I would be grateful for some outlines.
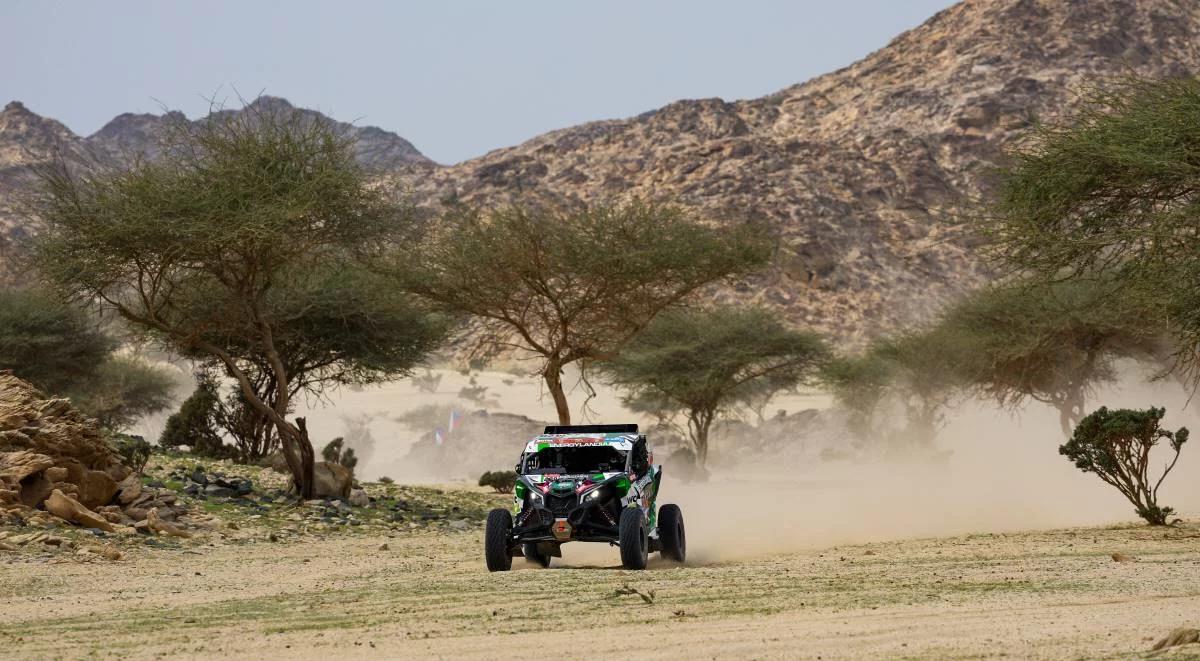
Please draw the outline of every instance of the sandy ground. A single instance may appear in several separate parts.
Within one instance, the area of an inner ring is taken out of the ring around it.
[[[621,570],[615,550],[595,545],[568,546],[548,571],[515,562],[513,572],[489,574],[482,564],[480,531],[415,533],[392,537],[343,537],[284,544],[264,542],[184,550],[144,549],[117,563],[0,564],[0,655],[7,658],[201,656],[318,658],[349,654],[358,657],[516,658],[536,651],[574,655],[578,651],[635,652],[639,658],[854,658],[905,657],[1128,658],[1143,652],[1174,627],[1200,625],[1200,525],[1166,529],[1134,526],[980,535],[843,546],[678,567],[656,563],[645,573]],[[638,596],[615,594],[624,585],[653,596],[650,604]],[[1115,563],[1115,551],[1136,559]]]

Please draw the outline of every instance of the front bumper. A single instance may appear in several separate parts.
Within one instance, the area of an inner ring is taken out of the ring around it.
[[[546,494],[543,503],[538,506],[529,501],[514,520],[513,539],[516,543],[550,541],[556,542],[577,541],[594,541],[615,542],[618,538],[617,518],[614,513],[613,501],[582,503],[577,495],[561,496]]]

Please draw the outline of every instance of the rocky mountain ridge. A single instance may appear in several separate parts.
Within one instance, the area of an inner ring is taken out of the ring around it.
[[[729,102],[719,99],[683,100],[629,119],[594,122],[561,130],[445,168],[431,163],[401,138],[378,129],[357,129],[362,159],[428,206],[450,197],[485,205],[535,197],[568,204],[635,196],[676,200],[718,223],[749,217],[765,220],[779,235],[779,247],[767,274],[712,293],[715,299],[762,303],[781,309],[796,323],[854,341],[927,317],[951,297],[991,277],[976,250],[968,222],[1004,153],[1037,118],[1053,117],[1074,108],[1088,85],[1130,72],[1150,76],[1194,75],[1200,71],[1200,3],[1189,0],[967,0],[949,8],[848,67],[757,99]],[[123,114],[91,137],[78,139],[54,120],[33,121],[22,106],[11,104],[0,116],[0,216],[11,237],[24,231],[5,207],[28,173],[19,153],[37,153],[58,139],[81,149],[113,149],[122,154],[146,144],[161,117]]]

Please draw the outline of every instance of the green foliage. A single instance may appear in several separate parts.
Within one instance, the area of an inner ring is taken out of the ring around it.
[[[357,465],[358,461],[353,448],[346,447],[344,438],[338,437],[326,444],[322,450],[322,457],[327,463],[338,464],[353,472]]]
[[[815,334],[791,330],[772,312],[756,308],[719,307],[709,310],[672,310],[659,315],[614,358],[598,365],[611,383],[626,390],[632,401],[669,401],[685,414],[698,463],[702,466],[707,459],[709,431],[718,414],[767,390],[785,389],[807,381],[826,358],[828,352],[822,340]]]
[[[140,417],[166,409],[172,403],[174,382],[170,372],[134,358],[113,355],[120,342],[101,330],[98,319],[76,306],[66,304],[49,293],[35,290],[0,290],[0,368],[12,369],[13,373],[52,395],[68,397],[80,411],[97,419],[101,426],[114,432],[125,429]]]
[[[971,294],[944,314],[939,325],[966,342],[955,358],[964,382],[1002,405],[1017,408],[1027,397],[1057,407],[1065,435],[1082,416],[1085,400],[1097,384],[1115,380],[1114,360],[1121,358],[1152,360],[1163,353],[1162,328],[1154,323],[1154,315],[1136,300],[1117,294],[1114,284],[1106,280],[1084,278],[1048,283],[1034,282],[985,288]]]
[[[168,370],[150,365],[137,359],[122,357],[112,357],[97,365],[93,374],[67,392],[80,410],[97,419],[102,427],[112,430],[126,429],[141,417],[168,409],[175,400],[173,393],[177,382]]]
[[[1106,274],[1122,287],[1116,294],[1141,302],[1151,326],[1159,323],[1156,317],[1165,316],[1180,347],[1178,357],[1196,378],[1200,348],[1200,235],[1195,231],[1200,205],[1200,79],[1178,78],[1159,81],[1131,78],[1091,92],[1076,114],[1057,124],[1040,127],[1013,156],[1014,166],[1003,172],[998,198],[986,226],[994,255],[1004,266],[1048,279]]]
[[[394,484],[396,481],[388,476],[381,476],[378,480],[379,483],[384,484]]]
[[[152,453],[152,446],[143,436],[115,433],[109,436],[108,441],[125,465],[133,469],[136,473],[141,474]]]
[[[1164,525],[1174,509],[1157,504],[1157,492],[1162,483],[1173,468],[1190,434],[1185,427],[1173,432],[1160,428],[1160,422],[1165,413],[1163,408],[1151,408],[1144,410],[1118,409],[1112,410],[1102,407],[1081,420],[1070,440],[1059,448],[1060,454],[1068,457],[1080,470],[1095,474],[1106,483],[1116,488],[1133,504],[1138,515],[1152,525]],[[1174,455],[1155,482],[1149,475],[1151,452],[1160,440],[1166,440]]]
[[[761,231],[748,225],[720,228],[705,226],[679,207],[634,201],[624,204],[560,210],[537,207],[508,207],[486,213],[457,205],[427,232],[415,253],[393,261],[404,286],[448,311],[473,317],[477,353],[484,354],[515,346],[542,357],[542,375],[555,402],[560,423],[569,423],[571,415],[561,381],[563,366],[578,362],[585,364],[612,356],[661,311],[676,304],[706,284],[747,273],[766,262],[772,245]]]
[[[201,380],[196,389],[181,405],[180,410],[168,417],[158,445],[168,449],[176,449],[183,445],[189,447],[192,454],[206,457],[221,458],[231,457],[235,453],[235,449],[225,445],[216,428],[215,417],[219,399],[216,385],[208,380]]]
[[[0,368],[11,369],[15,375],[50,393],[59,394],[92,375],[96,365],[104,361],[117,346],[117,341],[100,330],[97,320],[78,307],[66,305],[49,293],[24,289],[0,289]]]
[[[93,302],[116,313],[173,352],[216,366],[238,383],[247,402],[273,423],[286,451],[300,458],[295,477],[305,496],[311,494],[312,448],[301,421],[287,421],[293,397],[303,390],[317,394],[330,385],[380,381],[403,375],[442,340],[445,325],[368,267],[377,257],[404,243],[414,216],[410,209],[396,205],[355,161],[352,143],[327,121],[251,104],[242,113],[217,113],[198,123],[178,122],[168,127],[160,156],[122,171],[76,170],[62,162],[41,171],[41,193],[32,205],[44,226],[34,244],[34,266],[68,296]],[[255,383],[271,383],[269,392],[255,392]]]
[[[517,475],[514,471],[489,471],[482,474],[478,482],[479,486],[491,487],[498,493],[511,493],[515,487]]]

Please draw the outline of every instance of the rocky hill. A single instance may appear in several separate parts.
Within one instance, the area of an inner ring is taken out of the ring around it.
[[[717,220],[753,215],[768,220],[780,233],[780,246],[768,275],[714,295],[763,302],[784,309],[794,321],[847,338],[861,338],[927,315],[949,297],[988,278],[965,227],[974,201],[987,192],[990,169],[1001,162],[1002,152],[1036,119],[1069,110],[1089,82],[1130,72],[1154,76],[1188,75],[1200,71],[1200,3],[1186,0],[968,0],[941,12],[854,65],[759,99],[729,102],[720,99],[684,100],[630,119],[596,122],[548,133],[525,143],[449,167],[433,166],[396,135],[359,128],[363,158],[431,205],[448,196],[486,205],[533,195],[571,202],[634,196],[675,199]],[[32,149],[63,136],[86,147],[142,145],[153,132],[155,117],[122,116],[90,138],[76,138],[55,121],[23,119],[25,108],[11,105],[0,118],[0,169],[10,161],[14,144]],[[13,187],[19,178],[0,170],[0,187]]]
[[[1133,71],[1156,77],[1200,72],[1200,3],[1188,0],[967,0],[944,11],[851,66],[760,99],[733,102],[711,99],[681,101],[630,119],[592,123],[549,133],[523,144],[432,173],[413,173],[406,181],[431,198],[452,193],[465,200],[488,201],[538,193],[585,200],[627,195],[673,198],[718,215],[751,214],[768,218],[783,238],[771,274],[760,282],[744,284],[737,296],[783,307],[793,319],[845,337],[872,333],[924,315],[947,298],[987,277],[962,223],[987,185],[989,169],[998,163],[1003,150],[1035,119],[1070,109],[1089,80]]]
[[[137,157],[153,157],[157,151],[161,132],[170,121],[187,120],[182,114],[175,112],[162,115],[125,113],[116,117],[92,135],[84,137],[76,135],[58,121],[37,115],[17,100],[5,106],[0,115],[0,276],[11,251],[11,246],[29,231],[15,209],[19,192],[33,181],[32,168],[57,152],[73,159],[117,165],[130,162]],[[337,122],[338,129],[355,140],[358,159],[367,168],[383,174],[405,168],[427,168],[435,165],[404,138],[376,127]],[[263,96],[250,103],[248,107],[259,110],[289,110],[294,107],[285,99]],[[299,109],[304,115],[321,116],[317,111]],[[222,113],[244,112],[240,109],[218,111]]]

